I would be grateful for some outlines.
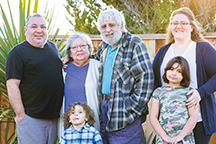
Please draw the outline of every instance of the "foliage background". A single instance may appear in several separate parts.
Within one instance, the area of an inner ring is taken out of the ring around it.
[[[189,7],[194,13],[197,19],[201,24],[205,31],[206,32],[216,32],[216,0],[66,0],[68,4],[65,7],[70,15],[71,16],[67,18],[71,25],[75,27],[74,31],[81,31],[85,32],[89,34],[100,34],[96,27],[96,21],[99,14],[101,10],[104,10],[108,8],[113,7],[120,11],[124,14],[126,22],[126,29],[130,32],[134,34],[153,34],[166,33],[166,28],[169,22],[169,18],[171,14],[174,10],[184,6]]]
[[[216,32],[216,22],[215,18],[216,10],[216,0],[147,0],[67,0],[65,7],[67,11],[70,15],[67,19],[71,24],[75,28],[71,31],[82,31],[89,34],[99,34],[96,24],[97,18],[100,12],[105,9],[114,7],[123,13],[125,17],[126,21],[126,27],[129,32],[137,34],[165,33],[167,25],[169,21],[169,17],[172,11],[183,6],[187,6],[193,11],[196,16],[197,20],[201,23],[206,32]],[[5,139],[4,143],[12,143],[16,142],[16,132],[10,133],[9,134],[10,124],[15,122],[13,122],[13,111],[9,103],[6,86],[5,77],[5,63],[7,55],[14,46],[19,43],[25,39],[24,31],[25,21],[29,13],[33,12],[37,12],[38,2],[40,0],[19,0],[19,6],[18,4],[20,17],[18,29],[15,27],[13,14],[10,8],[10,4],[8,1],[8,8],[11,15],[7,18],[4,12],[6,8],[1,6],[1,0],[0,3],[0,13],[3,20],[3,25],[0,29],[0,124],[4,123],[6,124]],[[46,13],[46,18],[50,20],[48,30],[50,35],[53,30],[50,24],[51,24],[54,10],[49,10],[45,9],[43,13]],[[64,48],[63,42],[67,34],[63,36],[63,37],[59,43],[56,43],[63,55],[62,49]],[[53,32],[53,37],[50,38],[51,41],[55,42],[59,29]],[[29,6],[33,5],[33,11]],[[3,138],[2,134],[0,137]]]
[[[9,102],[6,85],[5,78],[5,68],[6,58],[9,52],[14,46],[23,41],[26,39],[25,34],[24,28],[26,19],[29,15],[31,12],[36,13],[38,8],[38,1],[40,0],[34,0],[34,2],[35,3],[31,3],[31,0],[25,1],[27,0],[19,0],[19,26],[20,27],[16,28],[17,22],[15,25],[13,14],[11,10],[9,0],[7,0],[9,12],[10,14],[8,18],[5,13],[5,7],[3,8],[0,1],[0,11],[1,17],[3,20],[3,25],[0,29],[0,131],[0,143],[6,143],[4,144],[13,143],[17,143],[16,138],[16,132],[14,131],[9,131],[14,129],[10,127],[14,127],[13,122],[14,124],[13,115],[14,115],[13,110]],[[62,53],[63,53],[62,49],[66,46],[62,44],[68,34],[67,32],[57,44],[55,41],[59,31],[59,29],[58,28],[55,32],[51,26],[51,22],[52,24],[54,10],[48,10],[46,7],[44,11],[45,17],[45,19],[49,20],[48,23],[48,34],[50,35],[52,31],[52,37],[49,38],[50,41],[54,42]],[[33,10],[29,7],[33,4]],[[5,130],[1,127],[5,126]]]

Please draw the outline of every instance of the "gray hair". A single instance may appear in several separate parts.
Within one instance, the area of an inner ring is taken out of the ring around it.
[[[97,27],[99,31],[101,31],[101,27],[100,26],[102,21],[112,20],[113,19],[117,22],[119,26],[121,26],[121,22],[123,22],[123,30],[126,31],[125,26],[125,19],[123,14],[117,10],[113,8],[114,9],[109,9],[101,12],[99,15],[97,23]]]
[[[31,13],[33,14],[29,15],[26,21],[26,28],[28,25],[29,19],[32,17],[41,17],[45,19],[45,18],[42,14],[36,13]],[[47,22],[46,19],[45,21]]]
[[[82,32],[77,32],[73,34],[68,38],[65,48],[65,53],[66,57],[68,57],[70,61],[73,61],[73,59],[70,55],[70,47],[73,42],[76,38],[80,38],[88,45],[89,53],[90,54],[92,53],[93,45],[90,37],[86,34]]]

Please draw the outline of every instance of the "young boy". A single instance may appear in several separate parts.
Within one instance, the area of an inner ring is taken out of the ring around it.
[[[95,124],[94,114],[90,107],[87,104],[83,103],[75,103],[71,105],[70,105],[68,109],[69,110],[66,110],[63,117],[64,121],[64,127],[67,128],[64,132],[63,136],[61,138],[59,143],[62,144],[76,143],[95,144],[103,144],[102,139],[98,131],[93,126],[94,122]]]

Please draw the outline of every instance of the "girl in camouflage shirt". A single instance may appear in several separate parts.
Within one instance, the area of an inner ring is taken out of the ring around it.
[[[157,134],[156,137],[156,143],[159,144],[169,143],[174,144],[195,144],[194,136],[192,131],[196,124],[198,116],[198,111],[194,107],[187,108],[186,101],[188,98],[185,94],[193,88],[188,87],[190,83],[190,74],[188,62],[181,56],[178,56],[171,59],[166,66],[165,71],[162,77],[164,81],[168,85],[161,87],[157,88],[153,93],[151,102],[150,117],[150,122],[153,128]]]

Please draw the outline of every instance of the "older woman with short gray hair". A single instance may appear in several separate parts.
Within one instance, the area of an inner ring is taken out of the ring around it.
[[[67,66],[64,70],[65,87],[64,90],[65,99],[64,102],[64,110],[66,110],[70,104],[71,104],[75,102],[82,102],[87,103],[94,112],[96,122],[94,126],[95,126],[95,128],[99,130],[99,105],[97,92],[98,84],[99,70],[98,72],[99,62],[98,60],[88,58],[91,54],[93,46],[90,37],[86,34],[81,32],[77,32],[73,34],[72,34],[68,40],[65,49],[66,55],[69,59]]]
[[[78,38],[80,38],[87,44],[89,53],[90,54],[92,53],[93,45],[91,40],[89,36],[86,34],[82,32],[77,32],[75,33],[69,37],[69,40],[68,38],[67,43],[65,49],[66,53],[65,54],[67,58],[68,56],[69,60],[69,61],[73,61],[73,58],[69,55],[71,55],[70,49],[71,51],[71,45],[74,40]]]

